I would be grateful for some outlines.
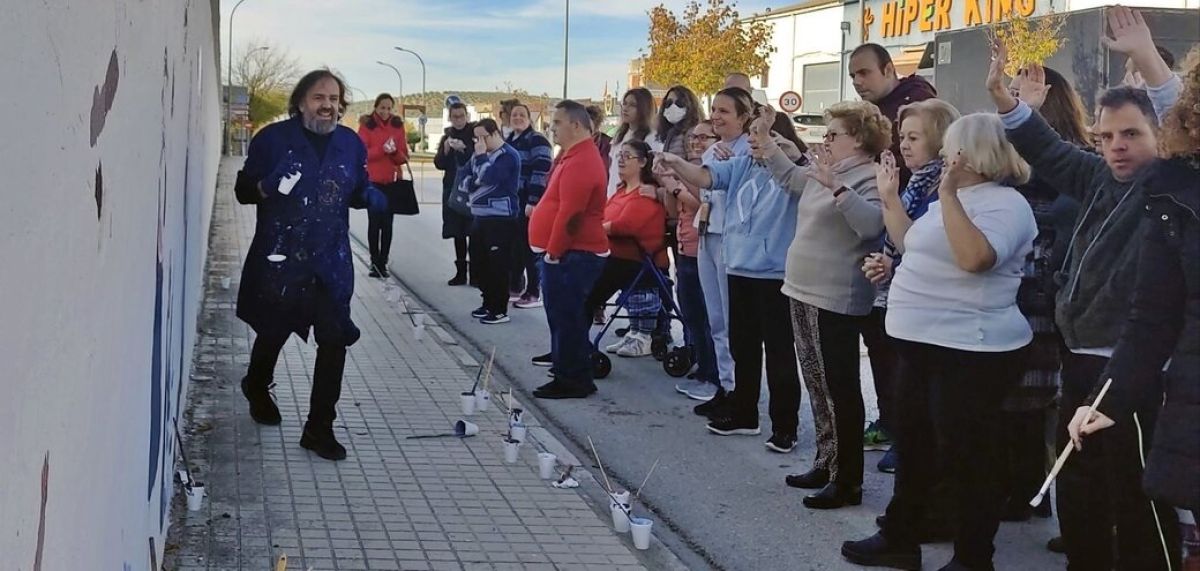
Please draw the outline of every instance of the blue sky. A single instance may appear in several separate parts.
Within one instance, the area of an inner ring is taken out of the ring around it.
[[[414,56],[391,49],[398,45],[417,51],[426,61],[429,90],[490,90],[507,82],[534,93],[561,94],[564,0],[244,0],[234,20],[234,54],[240,53],[246,46],[268,44],[297,58],[304,69],[326,66],[339,70],[351,85],[372,97],[380,91],[397,91],[395,72],[376,63],[378,59],[393,64],[403,73],[405,93],[418,93],[421,88],[421,67]],[[610,91],[625,84],[628,63],[647,42],[648,10],[661,0],[571,0],[571,16],[569,97],[599,97],[607,80]],[[736,5],[743,16],[789,3],[763,0],[740,0]],[[229,12],[236,2],[221,0],[222,50],[228,45]],[[678,13],[687,2],[683,0],[665,0],[665,4]]]

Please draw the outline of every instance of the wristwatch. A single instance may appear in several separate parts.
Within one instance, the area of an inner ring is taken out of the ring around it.
[[[833,196],[835,199],[845,192],[850,191],[847,187],[843,185],[838,188],[838,189],[834,191]]]

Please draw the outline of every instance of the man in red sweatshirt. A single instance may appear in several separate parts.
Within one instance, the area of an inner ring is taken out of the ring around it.
[[[556,105],[552,126],[561,153],[553,170],[545,193],[532,214],[529,224],[529,242],[532,250],[542,255],[540,261],[544,306],[551,335],[551,352],[554,380],[534,390],[534,397],[548,399],[585,398],[596,391],[591,360],[592,347],[587,339],[592,317],[584,310],[585,301],[602,271],[609,252],[608,240],[602,224],[607,185],[605,164],[592,139],[592,121],[584,106],[572,100],[565,100]]]

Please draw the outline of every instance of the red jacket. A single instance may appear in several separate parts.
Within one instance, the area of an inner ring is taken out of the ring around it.
[[[399,167],[408,161],[408,149],[403,120],[393,114],[385,123],[373,112],[361,122],[358,133],[367,150],[367,167],[369,179],[374,183],[390,184],[399,178]],[[395,142],[396,152],[389,154],[384,152],[384,145],[390,137]]]
[[[654,254],[655,263],[660,267],[667,267],[668,262],[664,245],[666,211],[662,204],[655,199],[642,196],[637,188],[627,193],[622,182],[614,195],[610,197],[604,211],[604,221],[610,224],[609,234],[612,257],[641,262],[644,253]]]
[[[544,251],[556,258],[561,258],[569,249],[601,254],[608,252],[610,244],[602,226],[607,190],[607,172],[597,147],[590,141],[582,141],[563,153],[555,163],[544,195],[537,205],[529,222],[529,241],[532,248]]]

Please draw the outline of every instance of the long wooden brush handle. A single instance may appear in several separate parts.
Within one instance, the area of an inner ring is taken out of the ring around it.
[[[1062,451],[1040,489],[1036,499],[1040,499],[1048,490],[1050,485],[1056,478],[1074,449],[1073,443],[1068,443]],[[1090,421],[1094,417],[1097,408],[1108,391],[1112,383],[1112,379],[1108,378],[1097,397],[1088,410],[1086,421]]]

